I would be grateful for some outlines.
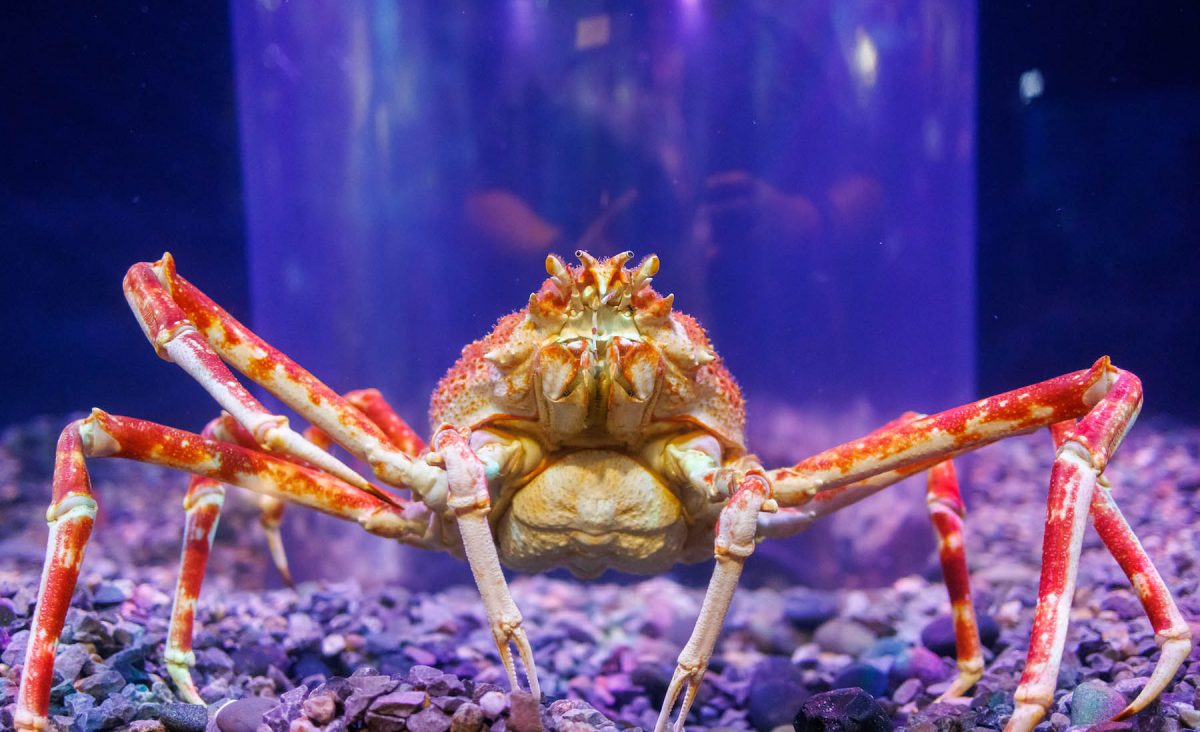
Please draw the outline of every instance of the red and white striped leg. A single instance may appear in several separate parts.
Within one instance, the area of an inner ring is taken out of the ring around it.
[[[272,393],[343,447],[368,464],[385,484],[413,489],[432,506],[441,508],[445,500],[445,476],[441,471],[404,454],[370,418],[315,377],[250,331],[177,273],[169,253],[159,263],[134,265],[125,278],[125,293],[146,334],[161,356],[179,364],[268,449],[286,452],[367,491],[374,488],[339,461],[285,427],[283,418],[268,414],[229,373],[221,358]]]
[[[927,507],[937,536],[939,557],[951,607],[955,636],[958,674],[952,685],[940,696],[939,700],[963,696],[979,679],[983,674],[984,662],[976,615],[971,596],[965,549],[963,526],[965,511],[952,461],[943,461],[929,470],[927,488]]]
[[[1027,732],[1035,727],[1051,705],[1065,641],[1070,608],[1076,585],[1078,562],[1086,520],[1098,479],[1140,409],[1142,393],[1140,381],[1129,372],[1118,372],[1109,391],[1078,424],[1061,432],[1061,443],[1052,469],[1043,547],[1043,560],[1038,600],[1025,668],[1015,695],[1016,708],[1006,728],[1007,732]]]
[[[15,729],[21,732],[47,729],[50,692],[56,648],[79,572],[85,545],[90,535],[97,509],[84,461],[80,429],[82,421],[76,421],[65,427],[58,440],[51,504],[47,512],[49,535],[46,559],[40,584],[35,614],[31,626],[14,717]]]
[[[1142,710],[1164,690],[1188,656],[1192,646],[1191,631],[1160,574],[1122,514],[1114,499],[1108,479],[1101,474],[1094,492],[1090,509],[1092,521],[1101,539],[1128,578],[1139,597],[1155,632],[1155,638],[1162,651],[1149,680],[1134,700],[1113,719],[1120,721]],[[1054,425],[1051,429],[1056,447],[1060,449],[1075,427],[1074,420]]]
[[[665,732],[677,699],[683,694],[679,714],[673,726],[674,732],[681,732],[706,670],[746,560],[754,552],[759,512],[775,510],[770,485],[761,473],[755,472],[743,478],[722,510],[717,524],[714,550],[716,564],[693,632],[680,654],[655,727],[655,732]]]
[[[225,495],[225,488],[220,482],[208,477],[192,476],[184,503],[186,517],[179,573],[176,585],[164,657],[170,675],[183,701],[195,704],[203,703],[192,678],[191,669],[195,663],[193,644],[195,610]]]
[[[55,652],[97,507],[84,463],[85,457],[123,457],[188,471],[218,482],[235,485],[305,505],[344,519],[356,521],[371,533],[420,545],[428,530],[430,512],[420,503],[385,502],[330,475],[260,453],[184,431],[93,410],[92,416],[69,424],[59,436],[51,503],[47,516],[50,526],[50,538],[14,719],[19,731],[46,729]],[[198,592],[203,563],[198,542],[189,553],[180,580]],[[209,511],[198,509],[189,522],[191,528],[203,531]]]
[[[368,388],[347,392],[344,398],[380,428],[394,446],[410,457],[416,457],[426,450],[426,443],[419,435],[395,410],[386,400],[378,389]]]
[[[1191,630],[1175,603],[1169,589],[1115,503],[1108,482],[1102,476],[1093,497],[1091,511],[1093,524],[1104,543],[1130,580],[1150,620],[1161,653],[1149,680],[1133,701],[1113,719],[1120,720],[1136,714],[1150,704],[1165,689],[1189,655],[1192,647]]]
[[[287,417],[272,414],[237,381],[189,316],[179,307],[167,282],[174,269],[173,259],[164,254],[164,259],[154,265],[142,263],[133,266],[126,275],[123,285],[126,297],[144,332],[160,357],[181,367],[201,385],[248,432],[255,444],[265,450],[293,456],[363,490],[379,491],[339,460],[306,440],[289,427]]]
[[[1098,360],[1092,367],[932,415],[904,421],[889,429],[881,429],[861,438],[827,450],[792,466],[767,472],[781,506],[802,506],[816,499],[819,494],[892,472],[895,480],[923,471],[946,459],[1012,435],[1026,433],[1066,419],[1082,417],[1098,404],[1124,372],[1112,366],[1106,356]]]

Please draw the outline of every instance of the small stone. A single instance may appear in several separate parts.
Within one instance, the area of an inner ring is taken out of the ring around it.
[[[1071,722],[1070,717],[1064,714],[1057,712],[1050,715],[1049,722],[1052,728],[1056,730],[1063,730],[1070,726]]]
[[[291,668],[291,674],[293,678],[306,679],[313,677],[327,678],[332,675],[329,668],[318,653],[307,651],[299,654]]]
[[[0,598],[0,627],[7,625],[16,619],[17,615],[15,607],[12,601],[6,598]]]
[[[346,647],[346,641],[343,635],[336,633],[326,636],[321,643],[321,653],[325,656],[335,656],[341,653]]]
[[[769,656],[764,658],[755,666],[746,702],[747,718],[755,729],[768,730],[791,721],[802,704],[810,695],[804,684],[804,672],[784,656]]]
[[[262,722],[277,730],[286,729],[289,723],[301,715],[303,702],[308,691],[307,686],[301,685],[288,691],[280,696],[278,706],[264,713]]]
[[[846,688],[861,688],[873,697],[881,696],[886,692],[888,685],[888,674],[871,664],[855,662],[849,665],[836,675],[830,686],[835,689]]]
[[[497,691],[489,691],[481,696],[478,700],[479,705],[489,719],[497,719],[505,710],[508,706],[508,701],[504,693]]]
[[[91,696],[98,701],[102,701],[108,697],[119,692],[127,683],[119,672],[109,669],[81,679],[75,683],[75,688],[80,692]]]
[[[793,590],[787,594],[784,603],[784,616],[796,629],[807,631],[812,631],[837,615],[839,608],[836,597],[828,593],[801,588]]]
[[[386,715],[401,717],[406,717],[415,711],[424,707],[428,698],[426,692],[418,690],[408,690],[406,691],[395,691],[377,698],[370,705],[371,711]]]
[[[162,723],[154,718],[147,720],[138,720],[131,722],[128,728],[129,732],[165,732],[166,729]]]
[[[255,732],[261,723],[264,714],[279,705],[277,701],[262,697],[249,697],[228,703],[217,712],[215,719],[216,724],[220,732]]]
[[[919,678],[909,678],[901,683],[892,694],[892,700],[899,705],[904,705],[914,700],[923,688],[923,684]]]
[[[484,712],[480,706],[471,702],[466,702],[459,706],[453,713],[451,720],[450,732],[477,732],[484,723]]]
[[[181,703],[169,703],[162,705],[159,720],[168,732],[205,732],[208,721],[208,713],[205,705]]]
[[[129,599],[132,595],[132,586],[125,582],[116,581],[101,583],[93,595],[92,601],[95,606],[106,606],[119,604]]]
[[[60,676],[63,681],[73,681],[78,678],[83,668],[91,662],[91,655],[85,646],[81,644],[73,644],[60,647],[54,664],[54,672],[56,676]]]
[[[515,732],[541,732],[543,728],[540,712],[540,703],[529,693],[522,690],[514,690],[511,695],[511,702],[507,726]]]
[[[956,656],[956,642],[952,615],[940,615],[928,623],[921,631],[921,644],[941,656],[952,658]],[[999,638],[999,626],[991,616],[977,611],[976,618],[981,642],[984,647],[993,648]]]
[[[822,649],[828,652],[845,654],[857,657],[871,646],[876,640],[876,635],[867,627],[857,622],[841,618],[834,618],[821,625],[816,631],[813,639]]]
[[[123,650],[109,657],[106,662],[128,682],[133,683],[146,683],[151,679],[144,668],[146,651],[145,647],[134,646]]]
[[[334,718],[336,711],[337,698],[333,693],[327,692],[319,693],[315,692],[304,701],[302,708],[304,716],[318,724],[326,724]]]
[[[1177,707],[1179,714],[1180,721],[1189,729],[1200,729],[1200,712],[1191,705],[1179,704]]]
[[[1108,720],[1123,709],[1127,703],[1125,696],[1117,690],[1113,689],[1098,681],[1086,681],[1075,688],[1071,701],[1071,724],[1075,726],[1096,724]]]
[[[406,729],[406,720],[402,718],[394,717],[373,712],[368,712],[366,720],[368,732],[401,732]]]
[[[938,654],[926,647],[916,646],[906,649],[896,656],[888,675],[894,685],[908,679],[913,678],[918,679],[926,686],[945,680],[949,674],[949,669]]]
[[[406,727],[409,732],[447,732],[450,727],[450,720],[445,713],[435,707],[429,707],[407,718]]]
[[[891,732],[893,725],[886,713],[872,697],[861,689],[836,689],[815,695],[803,703],[792,724],[795,732]]]
[[[911,646],[910,643],[897,636],[888,636],[877,640],[863,653],[861,657],[866,659],[873,658],[878,658],[895,657]]]

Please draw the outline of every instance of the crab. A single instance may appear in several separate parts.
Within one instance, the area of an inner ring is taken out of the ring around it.
[[[743,397],[699,324],[650,287],[660,261],[652,254],[632,268],[628,252],[601,261],[580,250],[577,267],[552,254],[545,261],[548,277],[523,309],[503,317],[486,337],[467,346],[432,395],[428,446],[373,389],[340,395],[243,326],[176,272],[172,256],[132,266],[123,282],[127,300],[158,355],[188,372],[225,410],[199,434],[99,411],[67,425],[59,438],[49,511],[49,542],[14,718],[21,731],[46,728],[56,647],[97,509],[84,458],[121,457],[190,471],[183,550],[164,659],[182,699],[200,701],[191,677],[194,610],[227,484],[259,493],[275,562],[287,572],[277,530],[283,504],[296,503],[357,523],[372,534],[465,557],[475,579],[509,684],[518,689],[514,647],[531,694],[541,697],[531,646],[500,566],[531,572],[562,566],[587,579],[609,568],[647,574],[715,556],[715,567],[693,632],[679,656],[656,727],[684,726],[745,564],[760,540],[794,535],[821,518],[917,473],[928,472],[927,502],[953,615],[959,673],[944,697],[964,696],[985,668],[964,556],[964,508],[950,458],[1003,438],[1049,426],[1058,451],[1051,472],[1040,587],[1026,663],[1007,730],[1031,731],[1051,704],[1064,645],[1083,531],[1088,517],[1138,593],[1162,650],[1149,682],[1116,718],[1130,717],[1158,697],[1190,652],[1191,634],[1168,589],[1121,514],[1102,471],[1141,408],[1139,378],[1101,358],[1093,366],[933,415],[909,413],[858,439],[784,467],[766,468],[746,449]],[[301,434],[249,394],[226,363],[280,399],[313,425]],[[372,483],[327,451],[334,442],[371,467]]]

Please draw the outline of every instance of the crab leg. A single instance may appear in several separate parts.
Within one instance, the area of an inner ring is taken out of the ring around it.
[[[90,417],[69,424],[61,434],[57,450],[51,505],[47,513],[51,534],[14,717],[17,730],[41,730],[46,728],[55,651],[97,509],[84,462],[85,457],[122,457],[185,470],[207,478],[300,503],[344,519],[354,520],[372,533],[391,538],[419,542],[427,530],[428,514],[423,505],[385,502],[332,476],[273,457],[191,433],[139,420],[115,416],[95,409]],[[202,564],[197,546],[180,576],[199,590],[199,578],[193,574]],[[198,509],[189,520],[189,527],[203,530],[209,512]],[[202,488],[195,489],[193,508],[204,505]]]
[[[225,487],[218,481],[208,477],[192,476],[184,503],[186,518],[179,576],[177,581],[172,608],[164,659],[181,698],[189,703],[198,704],[203,703],[191,675],[191,667],[196,663],[192,647],[195,609],[225,496]]]
[[[1110,390],[1076,426],[1061,430],[1060,444],[1052,470],[1043,548],[1043,560],[1038,600],[1025,669],[1014,697],[1017,706],[1006,728],[1009,732],[1025,732],[1034,728],[1051,704],[1065,640],[1069,613],[1077,579],[1078,561],[1086,520],[1098,479],[1140,409],[1142,392],[1139,380],[1128,372],[1119,372]]]
[[[975,612],[971,597],[963,531],[965,509],[952,461],[945,461],[936,465],[929,471],[926,500],[931,520],[938,538],[939,559],[951,606],[955,636],[958,674],[952,685],[940,696],[939,700],[963,696],[982,676],[984,665],[981,644]]]
[[[160,280],[160,275],[165,278],[175,269],[169,254],[154,266],[144,263],[134,265],[126,275],[123,285],[127,299],[144,332],[161,358],[177,364],[201,384],[226,411],[247,430],[255,444],[267,450],[294,456],[352,485],[386,499],[385,495],[336,458],[306,440],[289,427],[287,417],[272,414],[237,381],[190,318],[172,298],[172,292]]]
[[[1164,690],[1188,656],[1192,646],[1190,628],[1175,603],[1169,589],[1115,502],[1108,479],[1100,475],[1091,503],[1091,518],[1099,536],[1129,579],[1144,607],[1155,633],[1156,640],[1162,651],[1149,680],[1133,701],[1113,719],[1120,720],[1136,714],[1147,706]],[[1075,425],[1071,421],[1052,426],[1056,446],[1061,447]]]
[[[229,373],[221,358],[269,391],[350,452],[370,465],[378,477],[389,485],[412,488],[431,505],[440,509],[446,498],[443,472],[408,456],[392,445],[386,434],[374,422],[314,376],[249,330],[178,274],[169,253],[160,262],[135,264],[125,278],[125,294],[149,339],[161,356],[179,364],[266,447],[292,454],[366,491],[374,488],[339,461],[286,428],[285,419],[268,414]]]
[[[758,515],[760,511],[771,511],[775,508],[769,484],[760,473],[752,473],[743,479],[722,510],[717,525],[714,551],[716,563],[693,633],[680,654],[655,727],[655,732],[664,732],[681,691],[683,695],[679,714],[672,729],[681,732],[706,670],[746,560],[754,550]]]
[[[448,506],[453,511],[461,536],[465,554],[483,601],[491,630],[512,689],[519,689],[510,644],[515,644],[525,669],[530,693],[537,699],[541,698],[540,686],[530,644],[522,625],[523,618],[512,597],[503,574],[488,519],[491,507],[484,464],[468,445],[466,438],[452,427],[444,426],[433,436],[433,447],[445,463],[449,490]]]
[[[945,459],[1012,435],[1024,433],[1067,419],[1081,417],[1095,407],[1124,372],[1115,369],[1106,357],[1098,360],[1092,367],[936,414],[911,420],[820,453],[793,466],[768,472],[781,506],[801,506],[820,493],[852,484],[894,470],[896,480],[929,468]]]

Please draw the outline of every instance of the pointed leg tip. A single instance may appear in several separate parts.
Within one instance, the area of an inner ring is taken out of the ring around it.
[[[1141,708],[1135,707],[1132,703],[1127,706],[1120,712],[1112,717],[1111,721],[1117,722],[1122,721],[1131,717],[1139,712]]]

